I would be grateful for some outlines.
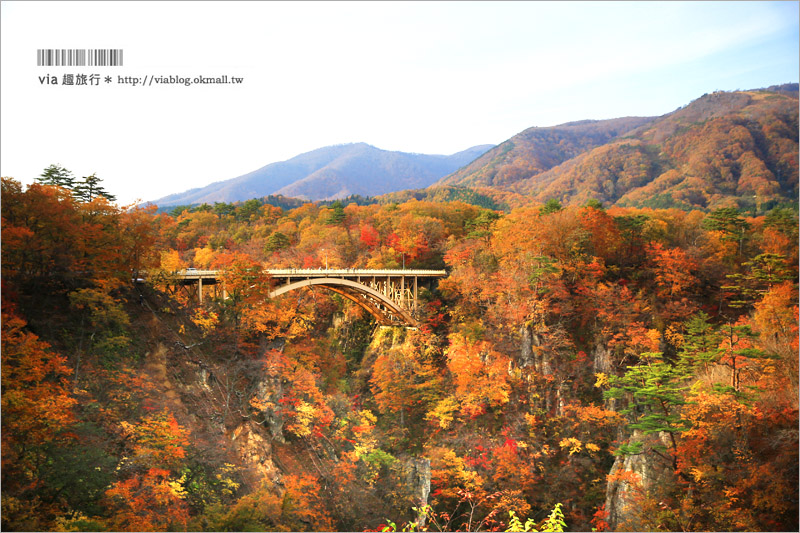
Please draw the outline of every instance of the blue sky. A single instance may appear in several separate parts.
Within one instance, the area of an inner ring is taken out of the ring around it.
[[[554,125],[575,120],[665,114],[708,92],[763,87],[798,80],[798,2],[289,2],[2,2],[2,24],[0,173],[28,183],[48,165],[57,162],[81,176],[96,172],[122,202],[151,199],[233,177],[324,145],[364,141],[387,150],[449,154],[477,144],[498,143],[529,127]],[[124,48],[124,67],[36,67],[36,48]],[[134,86],[118,83],[118,77],[225,75],[245,78],[238,86]],[[37,78],[44,74],[96,73],[113,76],[114,82],[93,87],[44,86]]]

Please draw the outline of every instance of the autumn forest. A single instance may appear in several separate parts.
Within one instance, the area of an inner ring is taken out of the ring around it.
[[[537,193],[441,188],[428,195],[396,194],[371,199],[281,204],[262,199],[162,209],[119,205],[96,176],[77,180],[55,164],[29,187],[9,177],[2,180],[2,526],[3,530],[110,531],[354,531],[561,531],[798,531],[798,216],[796,203],[745,205],[720,197],[710,206],[653,207],[580,193],[564,199]],[[270,298],[269,268],[322,268],[446,269],[448,276],[420,291],[419,328],[382,327],[359,306],[331,291],[309,288]],[[222,270],[227,294],[206,293],[202,305],[177,283],[175,274],[189,268]],[[786,182],[797,184],[797,134],[776,157]],[[690,150],[672,139],[668,150]]]

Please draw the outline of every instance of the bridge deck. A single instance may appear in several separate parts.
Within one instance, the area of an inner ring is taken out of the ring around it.
[[[266,269],[267,273],[274,278],[323,277],[341,277],[345,278],[356,277],[394,277],[407,276],[430,277],[445,277],[447,274],[445,270],[407,269],[383,269],[379,270],[371,269]],[[178,276],[184,279],[217,278],[220,270],[201,270],[187,269],[177,272]]]

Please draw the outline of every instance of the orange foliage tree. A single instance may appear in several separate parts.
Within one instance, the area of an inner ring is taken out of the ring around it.
[[[178,529],[184,530],[189,518],[188,509],[183,499],[183,492],[179,484],[174,481],[170,481],[171,473],[167,470],[152,468],[145,472],[116,483],[105,492],[107,504],[112,513],[109,524],[112,529],[118,531],[168,531]]]
[[[510,394],[509,363],[508,357],[492,349],[491,344],[486,341],[473,341],[462,335],[451,335],[450,345],[446,352],[447,366],[452,375],[455,386],[455,398],[459,403],[461,413],[468,417],[475,417],[485,413],[488,409],[500,407],[508,403]]]
[[[121,531],[156,531],[177,528],[185,528],[189,517],[184,490],[177,475],[185,461],[187,448],[189,444],[187,430],[178,424],[172,414],[165,410],[160,413],[147,416],[135,424],[121,422],[122,428],[132,442],[132,457],[121,464],[122,472],[133,471],[132,475],[113,484],[105,493],[106,506],[111,514],[110,524],[112,528]]]
[[[67,378],[73,372],[66,366],[66,358],[51,351],[49,345],[39,339],[36,335],[25,330],[26,322],[18,316],[13,306],[4,299],[2,314],[2,458],[4,494],[19,496],[30,490],[36,489],[41,481],[38,471],[47,460],[47,446],[67,443],[74,437],[67,432],[76,421],[73,410],[77,400],[71,395],[71,386]]]

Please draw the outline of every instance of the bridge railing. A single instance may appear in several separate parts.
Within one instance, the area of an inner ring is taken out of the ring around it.
[[[274,277],[321,276],[321,275],[337,277],[348,276],[376,276],[380,277],[391,276],[410,276],[433,277],[443,277],[447,275],[446,270],[420,269],[329,269],[320,268],[316,269],[266,269],[263,271]],[[195,277],[216,277],[222,270],[215,270],[183,269],[176,272],[177,276],[194,278]]]

